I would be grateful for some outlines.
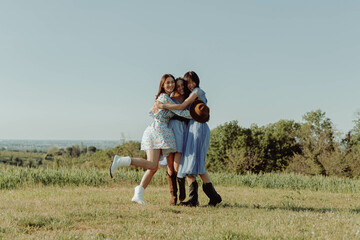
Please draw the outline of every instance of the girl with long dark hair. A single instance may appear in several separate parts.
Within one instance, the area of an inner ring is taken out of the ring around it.
[[[179,201],[182,202],[186,199],[185,182],[185,177],[178,178],[177,176],[181,159],[182,157],[184,141],[184,136],[186,132],[187,126],[189,119],[184,118],[174,114],[169,123],[169,127],[173,130],[175,136],[176,146],[177,151],[168,155],[167,160],[167,173],[166,173],[170,191],[171,198],[169,203],[172,205],[176,205],[178,199],[177,194],[178,189],[179,191]],[[175,89],[171,97],[173,101],[177,104],[183,103],[185,99],[189,96],[190,92],[184,79],[182,78],[177,78],[175,81]]]

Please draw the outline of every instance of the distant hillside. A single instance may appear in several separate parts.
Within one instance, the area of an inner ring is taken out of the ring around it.
[[[0,141],[0,150],[17,151],[35,151],[45,152],[49,150],[53,147],[64,148],[75,145],[84,146],[94,146],[98,149],[103,149],[112,148],[122,143],[121,139],[117,141],[103,140],[10,140],[4,139]]]

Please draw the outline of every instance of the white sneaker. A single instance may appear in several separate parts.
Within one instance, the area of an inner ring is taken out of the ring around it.
[[[112,163],[110,167],[110,175],[112,179],[115,171],[118,167],[126,166],[130,166],[131,164],[131,158],[127,156],[128,157],[121,157],[117,155],[116,154],[113,158]]]
[[[144,200],[143,199],[144,191],[145,189],[140,185],[138,186],[136,186],[135,189],[134,195],[131,201],[136,203],[145,205],[146,204]]]

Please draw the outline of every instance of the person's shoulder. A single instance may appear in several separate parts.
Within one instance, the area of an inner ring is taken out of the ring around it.
[[[157,99],[159,101],[164,102],[162,101],[167,101],[171,100],[170,96],[169,95],[165,93],[161,93]]]
[[[170,96],[169,95],[165,93],[161,93],[158,97],[159,98],[170,98]]]
[[[193,92],[197,94],[198,95],[204,93],[205,93],[201,88],[197,87],[193,89]]]

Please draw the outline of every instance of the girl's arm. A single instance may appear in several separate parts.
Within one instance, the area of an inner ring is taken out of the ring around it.
[[[198,96],[197,97],[196,93],[191,93],[189,97],[186,99],[185,99],[183,103],[179,104],[168,104],[162,103],[158,101],[157,100],[155,104],[157,108],[162,108],[172,110],[183,110],[190,104],[196,100]]]
[[[156,102],[159,102],[160,104],[179,105],[174,102],[173,101],[167,94],[164,94],[160,95]],[[168,109],[171,111],[175,114],[182,117],[189,119],[193,119],[192,118],[188,110],[172,110]]]

